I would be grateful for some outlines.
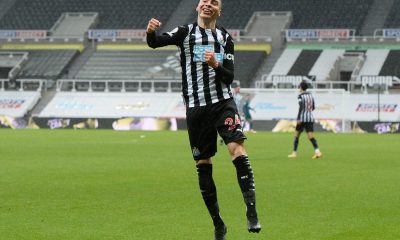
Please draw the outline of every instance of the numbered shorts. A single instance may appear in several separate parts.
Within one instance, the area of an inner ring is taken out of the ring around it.
[[[225,144],[242,141],[246,138],[243,132],[240,119],[236,105],[233,99],[229,99],[214,104],[200,107],[187,108],[186,115],[190,144],[194,160],[208,159],[216,154],[217,150],[217,138],[219,133]]]

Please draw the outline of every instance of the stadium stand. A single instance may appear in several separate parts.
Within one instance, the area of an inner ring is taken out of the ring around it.
[[[97,79],[108,80],[150,80],[154,79],[159,80],[181,80],[181,71],[179,57],[177,51],[168,50],[164,51],[141,50],[133,51],[121,51],[101,50],[95,52],[83,66],[74,79],[84,79],[93,80]],[[266,51],[236,51],[235,79],[239,80],[243,87],[249,87],[253,78],[266,56]]]
[[[28,52],[8,52],[0,51],[0,79],[4,79],[15,80],[15,79],[21,71],[24,66],[25,66],[28,59]]]
[[[114,80],[151,79],[180,79],[180,66],[176,59],[176,51],[157,51],[157,52],[150,50],[126,51],[117,51],[101,50],[93,53],[93,54],[74,78],[79,79],[105,79]]]
[[[167,1],[161,0],[155,0],[150,3],[146,0],[136,0],[134,1],[128,0],[44,0],[36,1],[26,0],[17,0],[13,7],[6,13],[0,23],[0,29],[51,29],[53,25],[64,12],[99,12],[99,23],[97,26],[98,29],[144,29],[150,17],[155,17],[165,22],[181,0],[171,0]]]
[[[357,78],[356,82],[361,82],[361,77],[364,76],[375,76],[379,75],[387,57],[389,53],[389,50],[381,49],[371,49],[373,50],[368,50],[366,53],[366,60]]]
[[[397,76],[399,79],[400,77],[400,64],[399,66],[400,60],[400,50],[391,50],[388,55],[379,73],[380,76]]]
[[[400,1],[396,0],[393,4],[390,12],[386,19],[384,26],[387,28],[399,28],[400,26],[400,13],[399,15],[400,9]]]
[[[83,37],[85,33],[89,30],[92,25],[94,25],[97,19],[98,15],[97,13],[63,13],[57,22],[56,22],[51,30],[53,37]]]
[[[308,75],[309,72],[321,54],[322,50],[303,50],[298,57],[292,66],[288,73],[288,75],[300,75],[298,76]]]
[[[0,51],[0,67],[14,67],[20,60],[22,56],[21,54],[16,54],[12,52],[4,52]]]
[[[325,80],[331,79],[332,73],[331,75],[332,70],[335,66],[335,64],[343,54],[344,54],[345,50],[339,49],[326,49],[328,50],[323,50],[321,54],[309,72],[308,75],[315,76],[316,80],[324,81]]]
[[[250,87],[252,82],[252,80],[255,76],[260,67],[267,56],[266,52],[264,51],[236,51],[235,54],[235,79],[239,80],[241,84],[242,87]]]
[[[273,68],[269,74],[269,80],[271,80],[271,77],[275,75],[287,75],[293,65],[300,54],[302,50],[300,49],[285,49],[284,51],[277,61]]]
[[[67,67],[78,53],[78,50],[30,50],[28,56],[28,60],[26,64],[18,75],[19,78],[29,78],[52,79],[56,79],[60,77],[66,71]]]
[[[223,2],[223,16],[220,21],[221,25],[229,29],[244,29],[252,14],[256,11],[293,11],[293,24],[289,27],[298,29],[303,28],[348,28],[360,30],[362,26],[363,21],[367,14],[374,0],[332,0],[328,1],[310,0],[283,0],[279,1],[273,0],[254,1],[236,0],[232,0]],[[190,20],[195,19],[195,12]]]

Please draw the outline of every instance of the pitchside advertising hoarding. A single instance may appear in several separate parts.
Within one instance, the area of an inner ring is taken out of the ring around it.
[[[316,103],[316,108],[314,114],[315,118],[320,119],[344,119],[354,121],[378,121],[378,117],[380,121],[396,122],[400,121],[400,99],[399,95],[381,95],[378,103],[377,96],[372,94],[364,95],[366,94],[329,93],[327,92],[323,93],[313,92]],[[253,120],[292,119],[296,118],[298,109],[297,100],[298,93],[256,93],[250,105],[256,110],[253,114]]]
[[[18,91],[0,91],[0,115],[5,116],[17,118],[21,118],[37,103],[40,98],[40,92],[25,92],[22,94]]]
[[[135,117],[164,117],[185,118],[185,109],[183,103],[182,98],[179,94],[167,93],[118,93],[90,92],[92,93],[84,92],[79,93],[65,92],[58,92],[52,100],[43,110],[39,115],[40,117],[77,118],[112,118]]]
[[[131,130],[144,129],[148,130],[177,129],[177,125],[185,121],[185,108],[181,95],[177,93],[112,93],[90,92],[58,92],[35,120],[42,127],[55,129],[60,128],[109,128],[119,130]],[[360,122],[378,122],[382,125],[370,127],[375,131],[392,128],[393,123],[400,123],[400,95],[381,94],[378,102],[377,95],[371,94],[349,94],[343,91],[320,91],[311,90],[316,102],[315,117],[320,124],[330,124],[334,122],[337,126],[345,121]],[[274,90],[264,91],[257,89],[242,89],[243,95],[250,94],[251,98],[250,106],[255,110],[252,114],[254,121],[265,121],[278,122],[282,120],[295,122],[298,110],[298,92],[294,90]],[[9,97],[0,96],[0,115],[10,116],[8,110],[17,111],[28,102],[34,101],[18,98],[13,100]],[[335,131],[340,132],[343,127],[336,129],[330,128]],[[21,112],[25,113],[30,109],[27,107]],[[14,122],[23,128],[19,121]]]

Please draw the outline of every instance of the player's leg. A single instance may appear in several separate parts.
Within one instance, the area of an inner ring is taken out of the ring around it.
[[[218,131],[220,135],[224,140],[227,145],[228,150],[230,154],[237,173],[237,178],[246,206],[247,211],[246,212],[248,227],[249,232],[258,232],[262,229],[258,219],[256,208],[256,201],[254,179],[253,171],[243,143],[246,138],[243,133],[242,128],[236,106],[233,101],[226,101],[216,122]]]
[[[312,144],[314,149],[314,155],[311,157],[314,159],[322,157],[322,154],[319,148],[317,141],[314,136],[313,131],[314,133],[313,123],[308,123],[306,127],[306,133],[307,131],[308,138]]]
[[[256,133],[256,132],[253,127],[253,121],[251,117],[249,120],[249,127],[250,127],[249,131],[252,133]]]
[[[202,160],[196,161],[196,166],[198,175],[199,185],[200,190],[205,204],[212,219],[214,227],[215,227],[214,231],[215,239],[219,240],[223,240],[226,233],[227,229],[221,217],[217,197],[217,192],[215,184],[212,175],[213,167],[211,159],[204,159]]]
[[[227,232],[226,227],[220,215],[220,211],[218,203],[216,186],[213,179],[213,167],[211,157],[215,155],[216,151],[217,132],[215,130],[212,125],[205,124],[208,120],[202,109],[189,109],[187,112],[187,121],[190,143],[192,150],[193,157],[196,162],[196,166],[200,191],[205,204],[212,219],[215,229],[214,231],[215,239],[220,240],[224,240],[226,232]]]
[[[233,160],[233,163],[236,169],[237,177],[238,182],[246,205],[246,212],[248,227],[248,231],[257,233],[261,231],[261,226],[259,222],[257,213],[256,208],[256,199],[254,177],[253,170],[251,164],[247,155],[243,144],[243,140],[236,142],[231,142],[227,144],[228,150]]]
[[[297,156],[297,152],[299,143],[299,139],[301,134],[304,129],[304,124],[302,123],[297,123],[296,126],[296,130],[294,136],[293,146],[293,150],[291,154],[287,156],[290,158],[296,158]]]

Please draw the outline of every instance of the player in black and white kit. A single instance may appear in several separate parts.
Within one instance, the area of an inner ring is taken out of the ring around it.
[[[157,35],[155,31],[162,24],[156,19],[151,19],[148,24],[147,30],[147,43],[152,49],[169,45],[176,45],[180,52],[182,72],[182,92],[186,107],[186,113],[189,138],[193,157],[196,163],[200,190],[204,201],[212,218],[215,227],[214,234],[216,240],[225,239],[227,228],[220,215],[219,207],[217,199],[217,193],[212,174],[213,165],[211,159],[217,151],[217,134],[221,136],[227,147],[237,171],[237,177],[247,208],[248,232],[259,232],[261,228],[256,211],[255,190],[253,172],[244,145],[245,136],[242,130],[239,114],[232,95],[230,86],[234,77],[234,44],[232,38],[225,29],[216,25],[216,21],[221,13],[221,0],[200,0],[196,9],[198,13],[197,22],[180,26],[161,35]]]
[[[314,155],[311,157],[314,159],[322,157],[322,153],[320,151],[316,140],[313,135],[314,129],[314,118],[312,113],[315,109],[315,102],[313,97],[311,93],[306,91],[308,88],[308,82],[302,81],[299,86],[300,93],[298,96],[299,109],[297,117],[297,121],[294,142],[294,146],[292,154],[288,155],[289,158],[297,158],[297,151],[299,142],[299,138],[302,132],[305,130],[308,136],[308,138],[311,142],[314,148]]]

